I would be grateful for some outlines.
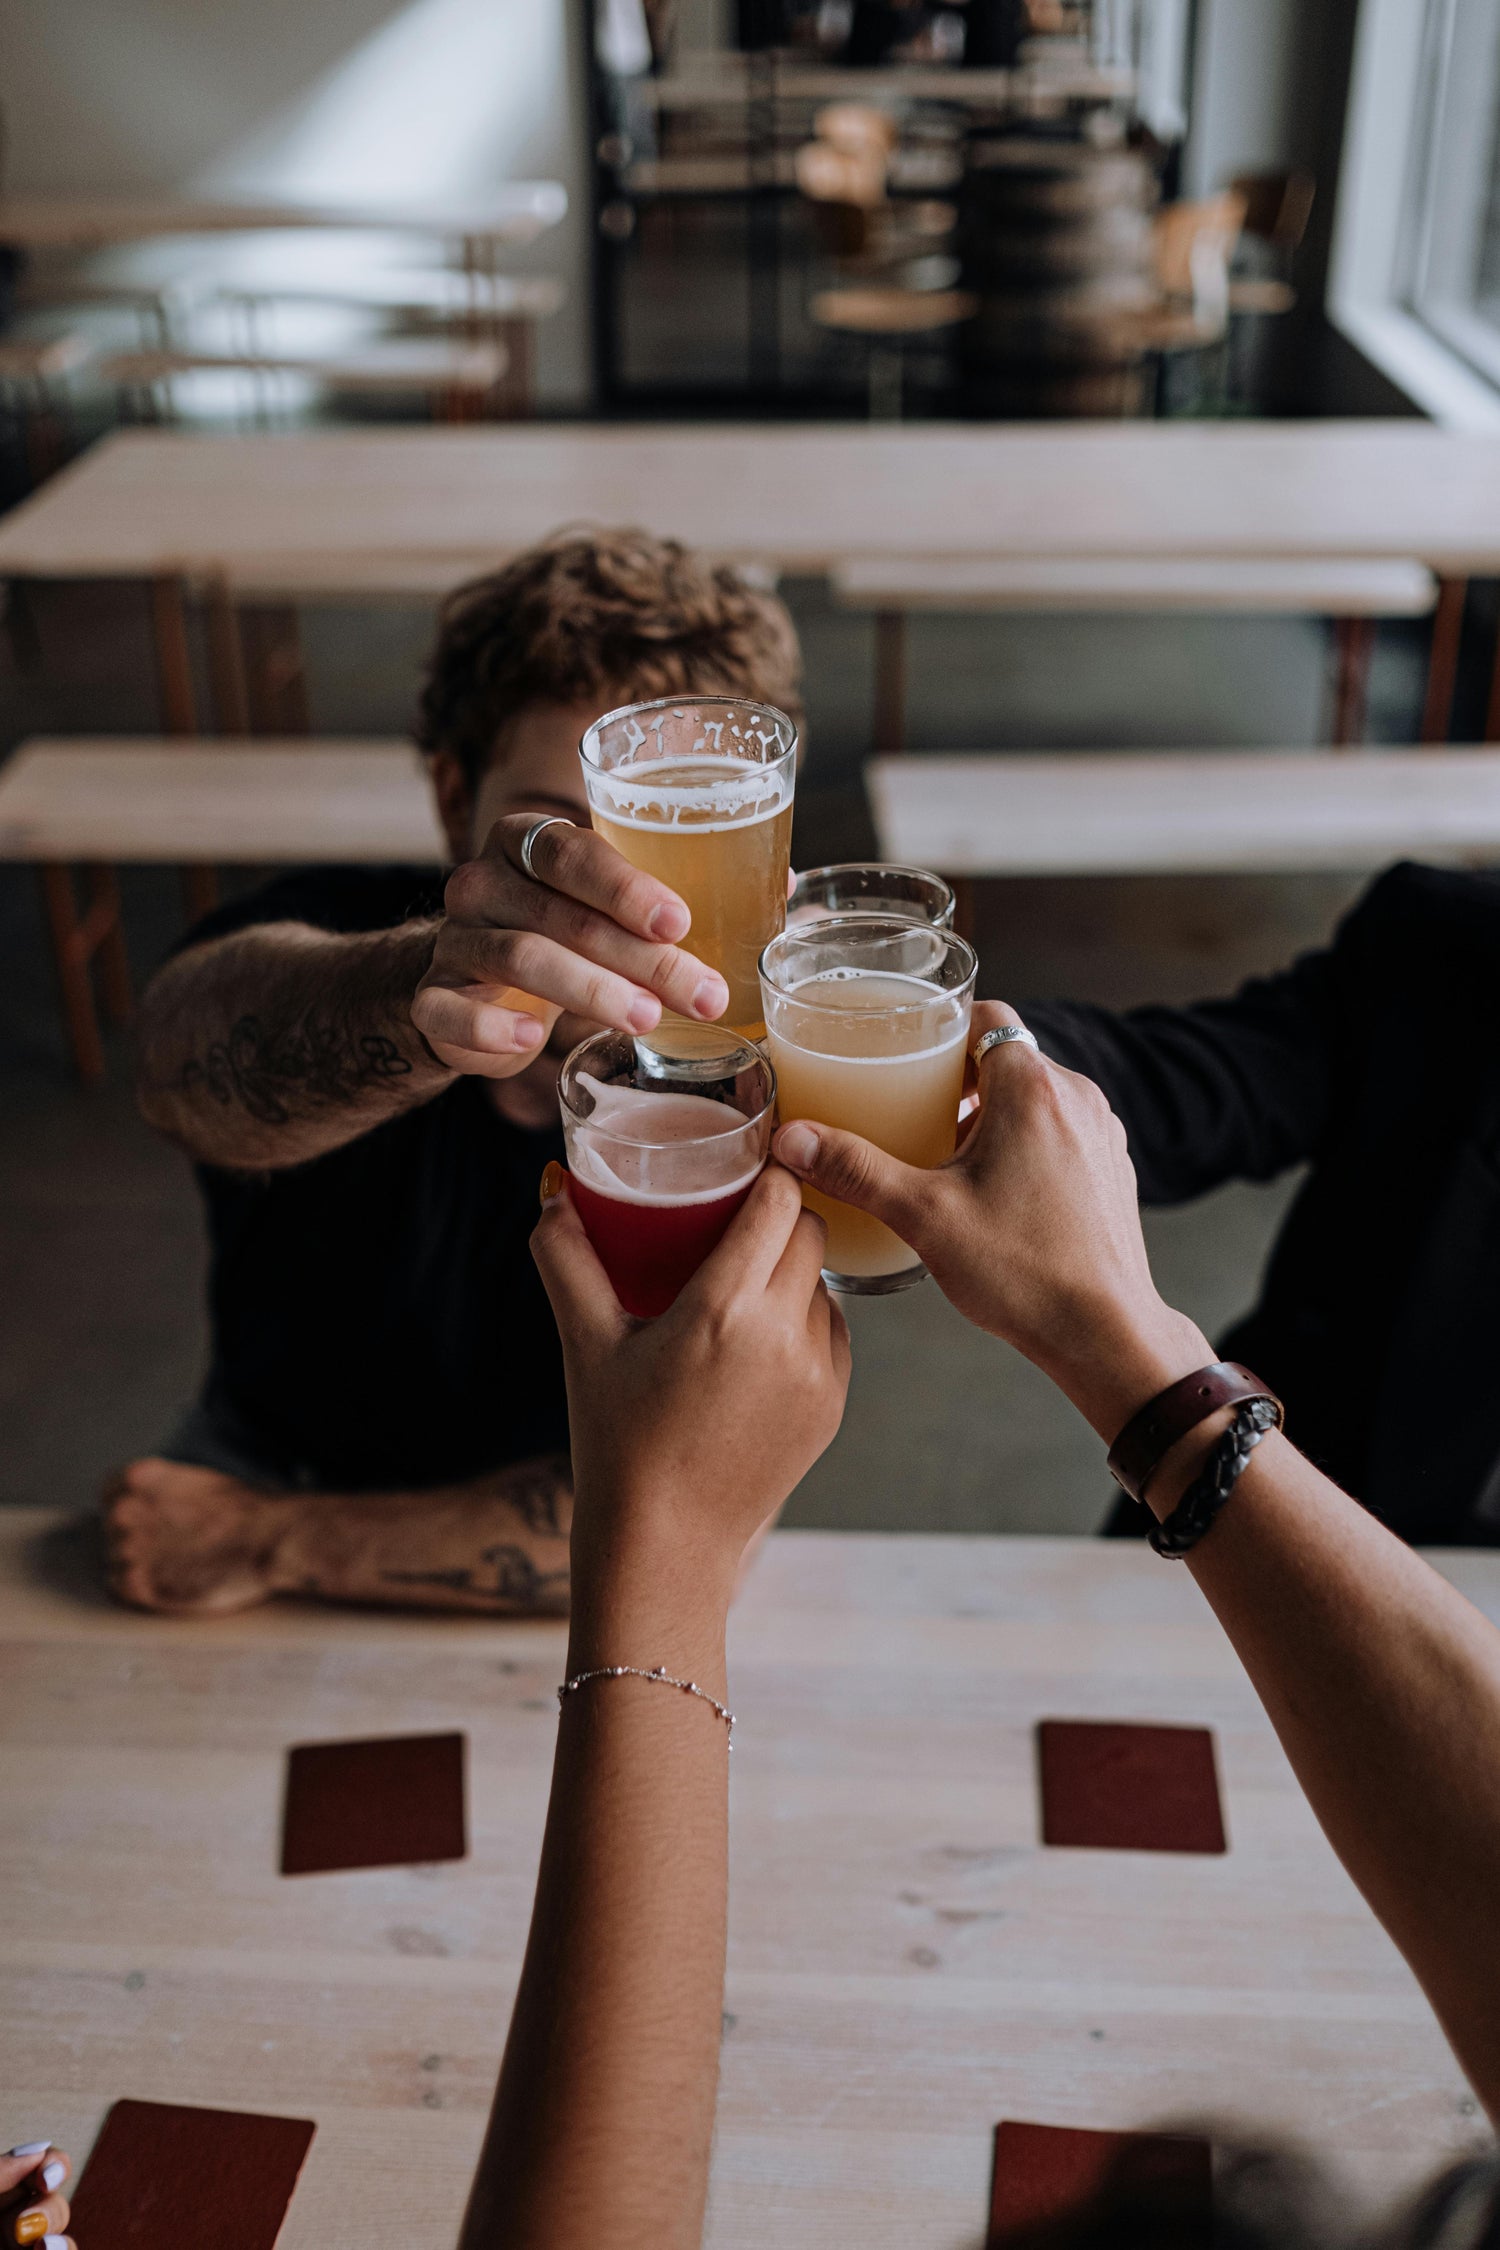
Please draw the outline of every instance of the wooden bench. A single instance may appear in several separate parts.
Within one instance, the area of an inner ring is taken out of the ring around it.
[[[163,396],[170,403],[171,385],[181,376],[203,373],[240,374],[252,379],[260,389],[280,377],[301,377],[335,391],[370,397],[426,398],[438,418],[456,422],[480,418],[496,404],[511,361],[503,345],[493,340],[466,341],[441,338],[387,339],[329,354],[248,350],[240,353],[175,349],[118,354],[99,363],[100,377],[126,394],[146,400],[154,419]]]
[[[866,770],[880,857],[933,868],[962,889],[970,880],[1001,876],[1275,872],[1373,866],[1403,856],[1462,863],[1500,858],[1500,750],[1477,748],[1355,751],[1336,759],[1307,750],[1129,752],[978,755],[920,754],[871,760]]]
[[[87,738],[27,741],[0,772],[0,859],[38,864],[73,1061],[83,1080],[98,1081],[105,1067],[90,971],[97,956],[101,999],[112,1021],[130,1014],[131,989],[114,867],[121,863],[442,862],[447,853],[418,755],[408,743],[386,740],[233,741]],[[86,873],[90,904],[79,914],[73,872],[80,864]]]
[[[1428,615],[1437,603],[1437,580],[1423,563],[1402,558],[1034,557],[955,556],[926,558],[876,557],[840,564],[829,575],[838,605],[876,614],[874,748],[889,754],[905,747],[906,613],[915,610],[1001,614],[1050,612],[1311,615],[1333,620],[1337,661],[1329,739],[1338,745],[1357,741],[1363,732],[1376,620]]]

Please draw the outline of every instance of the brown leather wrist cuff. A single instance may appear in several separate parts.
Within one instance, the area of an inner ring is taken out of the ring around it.
[[[1112,1476],[1136,1502],[1142,1502],[1149,1482],[1167,1453],[1193,1429],[1222,1408],[1262,1399],[1274,1406],[1278,1429],[1284,1420],[1281,1402],[1250,1370],[1236,1363],[1215,1362],[1178,1380],[1156,1396],[1125,1424],[1110,1449],[1107,1465]]]

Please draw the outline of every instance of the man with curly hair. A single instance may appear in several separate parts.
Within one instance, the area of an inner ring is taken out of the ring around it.
[[[494,1612],[565,1608],[571,1495],[562,1371],[554,1325],[527,1249],[542,1167],[561,1151],[555,1088],[559,1060],[593,1026],[648,1030],[666,1005],[711,1020],[727,1005],[724,982],[679,948],[686,908],[589,832],[576,745],[591,720],[619,705],[660,695],[729,693],[799,712],[800,649],[781,602],[675,543],[627,530],[562,535],[455,593],[444,609],[422,696],[418,734],[456,873],[409,867],[308,869],[278,879],[201,921],[149,985],[141,1012],[139,1096],[145,1117],[196,1159],[210,1233],[211,1364],[201,1397],[161,1454],[129,1463],[105,1496],[113,1586],[125,1601],[196,1615],[237,1610],[277,1594]],[[564,815],[536,839],[533,881],[521,864],[521,841],[540,814]],[[563,1009],[551,1032],[515,1001],[528,994]]]

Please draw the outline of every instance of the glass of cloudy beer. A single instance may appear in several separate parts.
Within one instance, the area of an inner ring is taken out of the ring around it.
[[[613,1032],[598,1033],[573,1050],[562,1066],[559,1088],[570,1188],[579,1216],[625,1310],[642,1318],[663,1313],[722,1236],[765,1165],[777,1092],[774,1073],[759,1048],[714,1026],[684,1025],[666,1054],[656,1043]]]
[[[856,1132],[908,1163],[932,1168],[954,1150],[976,970],[975,954],[963,940],[939,927],[905,918],[861,914],[830,918],[788,929],[766,948],[761,965],[763,1005],[782,1124],[801,1118]],[[824,1278],[830,1287],[854,1294],[889,1294],[922,1279],[926,1271],[910,1247],[876,1219],[805,1188],[804,1199],[828,1224]]]
[[[612,711],[589,727],[579,747],[593,826],[633,865],[659,878],[683,898],[693,918],[683,948],[723,975],[731,995],[723,1020],[738,1033],[759,1037],[763,1029],[756,963],[763,947],[784,926],[797,749],[797,729],[786,715],[770,706],[719,698],[668,698]]]

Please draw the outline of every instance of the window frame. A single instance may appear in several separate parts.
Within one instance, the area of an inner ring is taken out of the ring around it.
[[[1435,321],[1405,302],[1403,282],[1414,261],[1409,186],[1420,160],[1427,82],[1424,72],[1425,44],[1433,34],[1433,7],[1445,0],[1361,0],[1353,60],[1327,292],[1327,310],[1334,325],[1421,408],[1446,427],[1474,431],[1500,431],[1500,333],[1461,308],[1447,307]]]

